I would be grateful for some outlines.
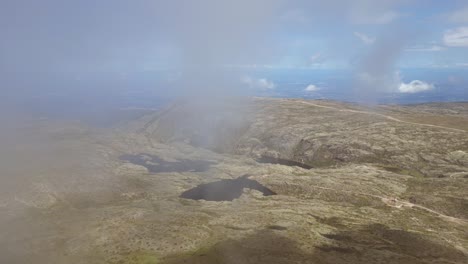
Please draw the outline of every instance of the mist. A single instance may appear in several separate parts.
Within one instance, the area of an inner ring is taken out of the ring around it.
[[[235,129],[244,128],[253,115],[249,97],[276,90],[277,84],[267,77],[267,70],[295,55],[294,67],[319,67],[341,56],[350,61],[350,68],[358,81],[346,89],[362,100],[374,102],[376,93],[393,89],[397,61],[412,39],[411,34],[393,21],[397,16],[395,9],[409,5],[414,1],[386,1],[379,3],[372,1],[307,1],[259,0],[219,1],[213,0],[141,1],[68,1],[48,0],[42,1],[8,0],[1,3],[0,14],[0,30],[2,40],[0,44],[0,118],[8,129],[3,130],[2,141],[13,147],[20,142],[38,141],[42,153],[49,153],[48,147],[54,145],[55,136],[48,133],[40,140],[23,130],[31,124],[41,124],[47,120],[64,122],[73,128],[78,123],[93,127],[103,127],[121,124],[155,110],[160,110],[176,102],[184,102],[187,106],[184,113],[173,121],[178,132],[193,131],[207,147],[213,145],[225,131],[219,126]],[[381,32],[374,32],[376,40],[368,49],[362,51],[362,44],[356,41],[353,27],[361,27],[367,24],[385,25]],[[305,36],[326,36],[324,43],[326,50]],[[338,27],[351,32],[348,37],[335,33]],[[310,61],[314,54],[320,54],[321,60]],[[65,158],[74,156],[66,151],[59,155]],[[8,156],[9,151],[4,148],[1,156]],[[296,39],[293,46],[286,41]],[[42,144],[50,139],[52,144]],[[49,166],[46,162],[37,165]]]
[[[2,40],[0,44],[0,98],[1,119],[10,127],[19,127],[34,120],[60,119],[69,122],[80,122],[97,127],[129,120],[153,110],[161,109],[179,99],[193,105],[190,117],[201,122],[189,122],[206,142],[217,134],[215,120],[223,120],[224,125],[238,126],[252,114],[245,101],[248,97],[274,90],[279,86],[264,74],[268,69],[280,67],[278,62],[287,61],[284,67],[321,67],[343,55],[355,79],[343,93],[351,91],[360,101],[374,102],[378,92],[394,90],[401,82],[397,64],[405,49],[424,34],[415,32],[393,21],[404,14],[396,13],[398,8],[414,5],[418,1],[385,1],[377,3],[373,1],[302,1],[262,0],[218,1],[214,0],[190,1],[186,0],[168,1],[82,1],[78,2],[51,0],[40,1],[9,0],[1,2],[0,15],[0,29]],[[373,27],[365,44],[359,43],[354,32],[368,25],[383,25],[378,32]],[[303,36],[328,36],[317,46],[314,40]],[[349,29],[349,37],[336,33],[337,28]],[[10,129],[8,143],[15,142],[15,129]],[[187,122],[185,117],[174,121],[184,128]],[[240,110],[233,111],[232,104],[244,105]],[[290,53],[296,56],[295,60],[288,60]],[[299,39],[288,45],[289,38]],[[139,109],[130,114],[127,109]]]
[[[311,1],[307,0],[100,0],[2,0],[0,4],[0,183],[0,263],[50,263],[50,258],[62,263],[77,252],[94,252],[92,241],[105,246],[112,237],[136,232],[135,224],[154,222],[163,229],[177,221],[192,221],[180,212],[204,215],[197,207],[209,210],[219,205],[180,200],[179,194],[200,184],[203,193],[213,180],[219,193],[240,175],[245,175],[235,194],[233,207],[240,212],[251,203],[234,201],[251,194],[244,194],[243,186],[260,186],[272,193],[278,193],[261,185],[271,174],[306,175],[314,166],[304,163],[318,148],[331,147],[330,153],[342,149],[334,145],[335,136],[353,126],[353,122],[342,116],[339,122],[327,119],[345,113],[352,117],[364,111],[333,110],[341,103],[323,102],[324,106],[309,104],[312,111],[299,101],[306,99],[320,99],[348,101],[374,105],[405,95],[428,101],[446,92],[450,101],[466,97],[467,68],[465,3],[456,1],[443,5],[437,1],[405,0],[392,1],[350,0]],[[126,155],[142,158],[140,163],[157,167],[166,161],[172,170],[146,171],[145,167],[119,158]],[[386,116],[369,114],[354,122],[363,124]],[[333,135],[329,143],[310,139],[315,132],[324,138]],[[167,248],[165,238],[152,239],[158,248]],[[344,152],[342,156],[366,153],[382,148],[369,150]],[[288,230],[289,226],[267,225],[279,232]],[[200,172],[184,164],[205,164]],[[216,212],[205,217],[219,216],[218,222],[226,221],[222,213]],[[104,229],[115,224],[120,230],[104,233]],[[301,148],[304,144],[304,157],[294,156]],[[251,229],[243,226],[230,229],[242,232]],[[455,115],[465,112],[455,108],[449,112]],[[254,198],[254,205],[270,197]],[[74,263],[89,263],[78,257]],[[341,122],[349,127],[332,127]],[[321,121],[328,127],[320,132]],[[441,75],[431,76],[431,71],[437,71]],[[465,157],[454,149],[455,156]],[[326,160],[318,165],[333,164]],[[315,113],[319,119],[308,119]],[[261,159],[273,161],[258,164]],[[177,166],[187,166],[179,172]],[[113,248],[106,253],[122,250]],[[203,238],[197,233],[195,240]]]
[[[405,28],[400,25],[393,25],[386,28],[372,45],[369,51],[362,56],[356,63],[355,72],[355,82],[353,85],[353,90],[355,94],[355,100],[367,104],[376,104],[378,101],[378,96],[383,93],[396,92],[402,80],[397,65],[397,63],[405,49],[419,37],[415,32],[408,27]]]
[[[301,35],[326,35],[328,61],[340,56],[355,60],[356,56],[363,56],[353,52],[357,44],[341,44],[350,41],[337,34],[328,34],[324,27],[351,29],[352,25],[391,23],[397,17],[395,9],[413,3],[413,1],[387,1],[377,4],[371,1],[298,1],[266,0],[225,2],[205,0],[201,1],[139,1],[132,3],[125,1],[83,1],[79,2],[46,0],[40,3],[22,0],[2,2],[0,26],[2,37],[0,45],[2,88],[2,105],[9,104],[7,108],[34,111],[46,104],[54,112],[73,109],[72,113],[81,113],[84,109],[94,108],[98,111],[135,106],[128,98],[128,93],[141,91],[153,98],[181,97],[240,96],[251,95],[254,91],[241,82],[241,78],[249,73],[250,69],[264,65],[274,65],[288,57],[292,49],[283,41],[288,34]],[[306,42],[301,48],[303,58],[297,63],[307,65],[309,57],[324,50]],[[386,34],[394,36],[392,30],[382,30],[377,42],[402,48],[401,40],[391,39]],[[390,52],[375,52],[373,61],[379,61],[379,55],[396,61],[399,54]]]

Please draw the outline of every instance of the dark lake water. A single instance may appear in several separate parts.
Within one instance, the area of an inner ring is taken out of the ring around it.
[[[244,176],[236,179],[228,179],[222,180],[215,182],[198,185],[197,187],[188,190],[184,192],[179,196],[182,198],[196,200],[219,201],[231,201],[241,196],[244,188],[256,190],[262,192],[264,196],[276,195],[276,193],[254,180],[248,179],[248,176]]]
[[[152,173],[177,172],[203,172],[209,170],[212,165],[216,164],[215,162],[202,160],[190,160],[184,159],[173,161],[167,161],[156,156],[147,154],[140,154],[134,155],[130,154],[126,154],[119,157],[121,160],[145,167]]]

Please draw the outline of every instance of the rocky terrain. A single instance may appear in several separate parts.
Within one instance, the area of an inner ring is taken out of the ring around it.
[[[468,103],[455,103],[412,105],[364,106],[340,102],[317,100],[251,98],[247,100],[228,100],[217,103],[180,102],[112,129],[96,129],[77,124],[56,123],[49,120],[37,120],[16,131],[15,137],[22,139],[20,144],[4,145],[2,155],[2,174],[12,180],[0,188],[0,263],[268,263],[468,263]]]

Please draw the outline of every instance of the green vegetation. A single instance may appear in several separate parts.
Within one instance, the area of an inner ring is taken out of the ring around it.
[[[159,259],[154,254],[143,252],[134,252],[130,254],[124,261],[125,264],[159,264],[161,263]]]

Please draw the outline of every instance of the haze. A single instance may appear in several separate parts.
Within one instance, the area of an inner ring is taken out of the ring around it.
[[[468,256],[467,223],[468,134],[468,1],[408,0],[292,0],[1,0],[0,13],[0,263],[376,263],[465,263]]]

